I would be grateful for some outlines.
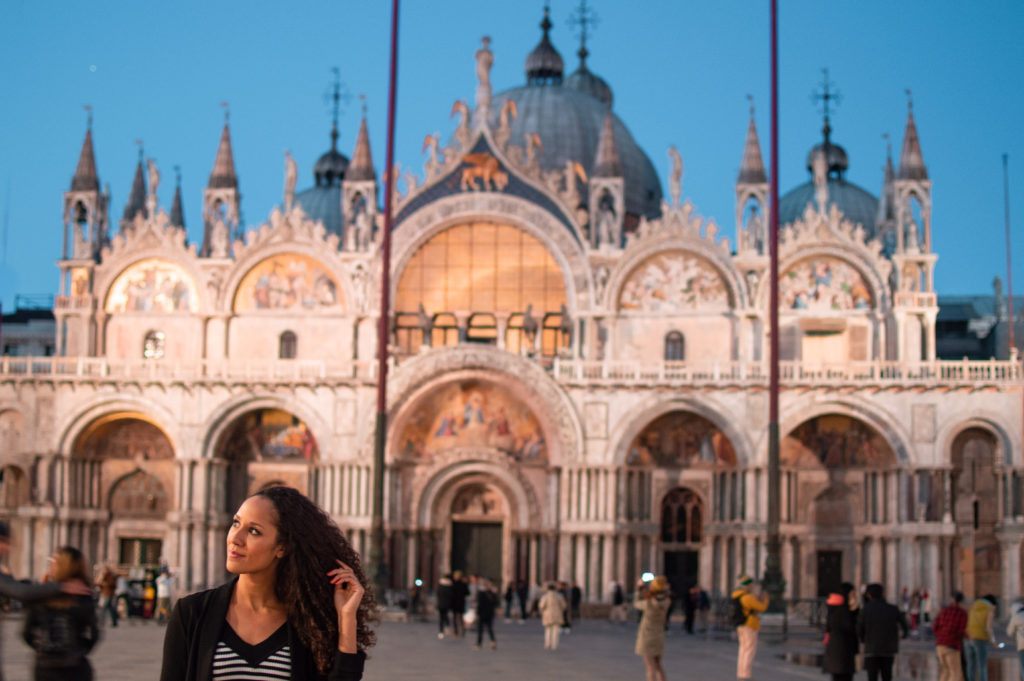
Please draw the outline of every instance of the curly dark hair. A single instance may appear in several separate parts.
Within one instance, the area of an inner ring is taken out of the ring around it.
[[[278,563],[275,581],[275,597],[288,606],[288,620],[299,636],[299,640],[311,650],[319,672],[326,674],[332,664],[337,647],[339,633],[333,593],[334,589],[327,576],[328,571],[338,568],[337,559],[350,566],[365,591],[357,612],[357,641],[359,648],[365,649],[375,644],[377,635],[367,626],[376,619],[377,605],[372,586],[364,573],[359,555],[327,513],[296,489],[274,485],[255,494],[269,500],[275,509],[279,542],[285,547],[285,553]]]

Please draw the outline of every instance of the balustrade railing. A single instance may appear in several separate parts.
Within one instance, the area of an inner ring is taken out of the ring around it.
[[[4,356],[0,359],[0,377],[52,377],[88,379],[203,381],[229,380],[282,382],[330,380],[376,380],[376,361],[278,360],[204,360],[196,362],[177,362],[166,359],[150,360],[121,360],[96,357],[30,357]],[[780,362],[780,381],[785,385],[836,387],[864,385],[963,386],[991,386],[1020,384],[1024,375],[1020,361],[937,360],[929,362],[906,363],[886,361],[827,364],[792,361]],[[768,365],[762,362],[659,362],[587,361],[556,358],[546,366],[556,381],[568,385],[623,386],[766,386],[769,378]]]

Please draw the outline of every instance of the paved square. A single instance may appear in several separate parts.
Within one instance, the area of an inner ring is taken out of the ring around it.
[[[601,621],[583,621],[562,637],[559,651],[543,651],[543,631],[538,619],[522,623],[496,621],[497,650],[474,649],[475,631],[461,639],[437,639],[436,623],[382,623],[378,628],[378,645],[372,649],[364,679],[394,681],[433,679],[448,681],[539,678],[566,681],[604,679],[645,679],[643,663],[633,652],[635,624],[622,625]],[[164,629],[153,622],[128,622],[115,629],[105,629],[103,638],[92,656],[97,681],[139,681],[158,678]],[[688,679],[704,681],[729,681],[735,678],[735,644],[722,637],[686,636],[674,622],[667,639],[664,663],[669,681]],[[796,665],[783,659],[786,655],[803,657],[808,663],[821,644],[809,636],[781,645],[770,633],[761,641],[755,665],[757,681],[782,681],[790,679],[826,679],[817,666]],[[30,681],[31,652],[20,639],[21,618],[13,615],[4,622],[3,668],[7,681]],[[936,679],[935,657],[929,644],[905,641],[897,665],[897,679]],[[1017,681],[1017,658],[1006,653],[990,661],[990,681]]]

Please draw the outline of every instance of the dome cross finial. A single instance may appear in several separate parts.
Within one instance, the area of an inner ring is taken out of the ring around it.
[[[813,92],[812,97],[815,101],[820,101],[822,105],[824,122],[823,127],[824,143],[826,147],[830,144],[830,134],[832,130],[830,126],[830,106],[837,105],[841,102],[842,97],[839,91],[834,88],[834,82],[829,80],[829,72],[827,68],[823,68],[823,80],[820,86],[822,90]]]
[[[586,0],[580,0],[579,4],[569,18],[568,22],[570,26],[578,27],[578,36],[580,39],[580,47],[577,53],[580,59],[580,70],[587,68],[585,62],[589,54],[586,46],[586,42],[589,28],[596,27],[599,23],[599,17],[595,11],[587,6]]]
[[[340,100],[340,71],[338,67],[332,67],[331,70],[334,76],[332,101],[332,115],[331,146],[332,150],[337,150],[337,140],[339,135],[338,128]]]

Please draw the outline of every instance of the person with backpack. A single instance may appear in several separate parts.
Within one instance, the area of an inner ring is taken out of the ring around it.
[[[731,623],[736,629],[739,645],[737,661],[737,678],[741,680],[753,678],[751,670],[757,647],[758,634],[760,627],[760,619],[758,613],[763,612],[768,608],[769,598],[766,593],[760,599],[751,592],[753,580],[749,575],[741,575],[738,580],[737,589],[732,592],[732,598]]]

